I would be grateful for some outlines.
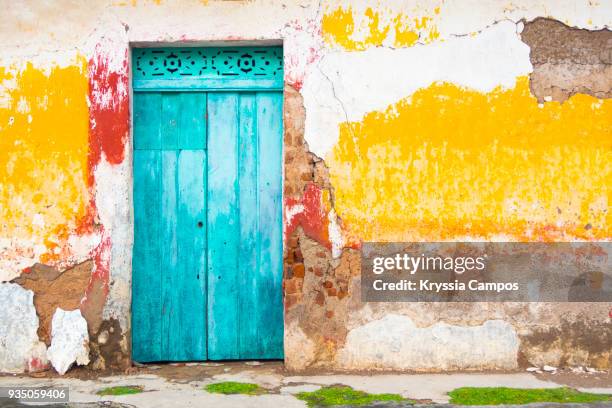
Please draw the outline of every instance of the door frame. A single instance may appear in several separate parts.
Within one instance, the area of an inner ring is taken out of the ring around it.
[[[285,126],[284,122],[286,105],[284,45],[282,40],[261,40],[259,41],[237,41],[183,42],[130,42],[128,48],[128,94],[130,114],[128,153],[131,186],[129,193],[130,220],[132,243],[130,250],[130,278],[129,345],[128,349],[130,361],[134,361],[132,357],[132,340],[133,272],[133,254],[135,217],[134,198],[134,92],[158,92],[278,92],[282,93],[281,133],[282,137],[281,146],[281,223],[281,240],[280,265],[284,264],[283,259],[286,249],[286,243],[284,231],[285,225]],[[280,58],[282,70],[282,76],[276,80],[253,79],[213,80],[193,80],[178,78],[167,80],[140,82],[134,79],[134,50],[152,48],[178,49],[185,48],[208,48],[215,49],[224,48],[246,47],[269,48],[275,47],[280,48]],[[283,338],[285,331],[284,282],[284,270],[280,270],[282,286],[278,288],[280,292],[283,306]],[[283,352],[283,362],[286,357]]]

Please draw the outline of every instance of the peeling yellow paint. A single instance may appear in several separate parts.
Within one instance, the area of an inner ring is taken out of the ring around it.
[[[354,31],[354,21],[351,9],[345,10],[340,7],[332,12],[323,16],[322,21],[322,34],[326,42],[331,43],[335,43],[346,49],[350,49],[355,50],[359,49],[357,44],[351,37]]]
[[[373,46],[381,46],[388,40],[394,47],[405,47],[414,45],[418,41],[428,43],[439,38],[439,33],[436,28],[431,17],[423,16],[416,18],[410,18],[401,13],[393,13],[387,10],[375,10],[370,7],[365,9],[362,14],[348,6],[346,9],[340,6],[325,13],[322,18],[322,34],[325,41],[328,45],[337,46],[350,51],[361,51]],[[435,15],[439,14],[439,7],[434,10]],[[356,20],[362,22],[356,25]]]
[[[562,104],[554,102],[539,105],[530,92],[527,78],[521,77],[514,88],[483,93],[446,83],[434,84],[391,106],[386,111],[367,114],[362,122],[341,124],[339,141],[327,160],[335,193],[335,209],[355,239],[378,241],[442,240],[468,237],[485,239],[542,240],[602,239],[611,237],[609,205],[612,177],[612,100],[600,101],[587,95],[576,95]]]
[[[369,35],[365,41],[367,45],[377,45],[382,43],[389,33],[390,27],[388,26],[380,27],[380,15],[371,8],[366,8],[365,14],[369,20],[368,29],[369,27]]]
[[[0,83],[12,82],[15,86],[8,87],[1,92],[4,103],[0,108],[0,220],[0,237],[29,240],[38,245],[45,245],[49,251],[49,257],[53,258],[54,250],[70,231],[74,230],[85,213],[88,200],[87,181],[88,123],[86,59],[79,57],[76,65],[61,68],[55,67],[46,73],[30,64],[20,71],[0,67]]]
[[[419,39],[419,34],[416,32],[407,28],[407,27],[403,22],[402,16],[399,15],[394,18],[395,40],[395,45],[399,47],[405,47],[410,46],[416,43]]]

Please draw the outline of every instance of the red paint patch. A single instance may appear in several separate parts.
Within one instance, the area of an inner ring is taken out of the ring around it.
[[[103,153],[108,162],[112,164],[120,164],[124,159],[124,149],[129,133],[129,106],[128,91],[129,87],[128,72],[128,51],[126,51],[119,71],[113,71],[109,63],[111,56],[102,53],[103,46],[97,45],[95,55],[88,61],[89,93],[90,108],[89,113],[90,128],[89,133],[89,143],[90,147],[89,156],[89,184],[93,187],[93,175],[95,167],[100,161]]]
[[[290,83],[298,92],[301,91],[301,90],[303,86],[303,81],[300,77],[300,79],[295,79],[293,83]]]
[[[296,229],[301,226],[305,234],[310,238],[315,240],[329,249],[331,249],[328,230],[329,223],[328,218],[330,203],[324,201],[323,191],[313,183],[307,185],[301,200],[287,199],[285,203],[285,213],[292,216],[286,218],[285,234],[285,238],[291,236]],[[295,214],[294,210],[303,206],[303,208]]]
[[[87,321],[90,334],[97,332],[102,321],[103,310],[107,300],[109,292],[110,271],[110,267],[112,243],[110,237],[103,232],[103,237],[99,246],[91,254],[94,263],[94,267],[85,291],[85,295],[81,300],[79,308],[83,316]]]
[[[89,205],[86,209],[86,214],[82,218],[78,220],[75,231],[77,235],[81,236],[86,234],[90,234],[94,232],[95,226],[95,222],[97,214],[95,206],[95,201],[93,197],[93,193],[92,191]],[[93,170],[90,170],[90,174],[93,174]]]
[[[81,311],[91,306],[92,299],[96,299],[96,296],[92,296],[94,291],[99,290],[101,285],[104,299],[108,296],[109,288],[111,249],[112,245],[110,237],[103,231],[102,232],[103,237],[101,242],[98,246],[90,255],[94,262],[94,268],[83,298],[81,302]]]
[[[48,363],[44,363],[41,359],[34,357],[29,360],[28,365],[27,371],[30,372],[34,372],[43,371],[49,368],[49,364]]]
[[[110,237],[104,232],[100,245],[94,250],[93,257],[95,267],[89,284],[86,293],[87,295],[91,290],[95,280],[102,281],[104,284],[104,291],[106,296],[108,293],[108,286],[110,274],[110,264],[112,243]]]
[[[90,201],[86,213],[79,221],[75,232],[79,235],[94,233],[96,229],[97,210],[95,203],[95,169],[104,156],[106,161],[111,164],[119,164],[123,162],[125,145],[129,136],[130,117],[128,91],[129,87],[128,64],[128,50],[124,50],[123,59],[118,68],[111,66],[111,55],[104,51],[105,47],[98,43],[92,57],[88,62],[88,99],[90,104],[89,113],[89,143],[88,166],[88,182],[90,190]],[[110,247],[110,238],[103,238],[103,242],[93,255],[96,260],[96,271],[109,270],[100,263],[102,249],[105,245]],[[101,225],[99,233],[105,235]]]

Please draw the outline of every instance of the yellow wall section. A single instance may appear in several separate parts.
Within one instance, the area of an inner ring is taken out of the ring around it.
[[[349,51],[360,51],[372,46],[380,46],[389,36],[393,36],[392,44],[396,47],[413,46],[419,39],[424,43],[428,43],[439,37],[439,33],[433,25],[430,17],[409,18],[403,14],[392,14],[391,12],[374,10],[368,7],[359,19],[363,24],[356,25],[356,13],[350,6],[346,8],[340,7],[328,10],[322,17],[322,34],[325,41],[328,45],[337,46]],[[435,14],[440,11],[436,7]]]
[[[339,142],[327,159],[335,192],[335,208],[354,239],[381,241],[460,239],[467,236],[487,239],[498,237],[521,240],[601,239],[612,236],[608,206],[612,184],[612,100],[601,101],[585,95],[576,95],[563,104],[551,102],[540,106],[530,93],[527,78],[519,78],[514,89],[498,89],[486,94],[445,83],[434,84],[391,106],[384,112],[371,112],[360,122],[341,125]]]
[[[84,216],[88,200],[87,181],[88,125],[86,61],[80,57],[76,65],[63,68],[55,67],[46,73],[29,64],[21,72],[0,68],[0,83],[17,83],[4,91],[3,100],[7,102],[0,106],[0,220],[0,237],[31,240],[36,244],[45,244],[49,252],[46,260],[54,260],[53,249],[76,227],[80,218]]]

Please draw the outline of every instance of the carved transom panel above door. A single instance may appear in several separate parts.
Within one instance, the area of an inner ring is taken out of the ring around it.
[[[149,48],[134,49],[134,79],[204,78],[263,79],[282,79],[283,71],[283,62],[282,47],[225,47],[221,48],[167,48],[163,49]]]

